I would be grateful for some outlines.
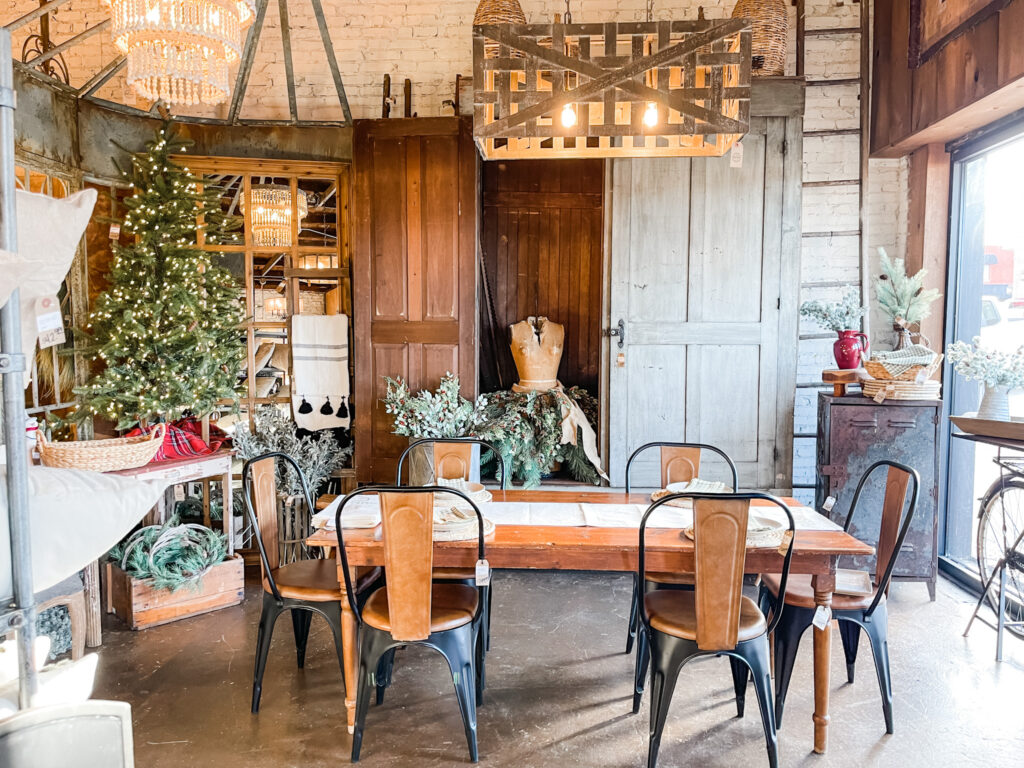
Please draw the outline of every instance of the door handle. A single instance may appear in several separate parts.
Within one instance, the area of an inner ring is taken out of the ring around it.
[[[616,326],[611,328],[605,329],[604,335],[610,337],[617,337],[618,341],[617,345],[620,350],[624,347],[625,329],[625,325],[624,320],[620,318]]]

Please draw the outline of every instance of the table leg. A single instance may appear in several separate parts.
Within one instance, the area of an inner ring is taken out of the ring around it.
[[[354,733],[358,668],[357,645],[357,621],[347,599],[342,599],[341,603],[342,609],[341,621],[342,625],[342,642],[345,679],[345,702],[348,730],[350,734]],[[349,568],[352,583],[356,584],[357,574],[357,568]]]
[[[831,643],[832,639],[831,620],[821,629],[813,628],[814,687],[814,751],[819,754],[825,754],[827,747],[827,731],[830,720],[829,711]],[[831,615],[832,594],[835,586],[835,574],[816,574],[812,581],[815,605],[826,607]]]
[[[224,533],[227,538],[228,548],[228,555],[234,554],[233,522],[232,473],[229,471],[222,476],[222,516]]]

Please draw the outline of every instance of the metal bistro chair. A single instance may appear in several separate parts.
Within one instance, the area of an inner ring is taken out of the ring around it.
[[[687,482],[698,477],[702,451],[706,450],[717,454],[724,459],[731,473],[733,491],[738,489],[738,474],[734,462],[724,451],[712,445],[697,443],[675,442],[649,442],[633,451],[627,462],[625,473],[626,493],[631,493],[631,468],[638,455],[647,450],[656,447],[660,447],[661,487],[666,488],[672,482]],[[694,583],[693,574],[680,573],[672,574],[651,572],[643,575],[644,594],[653,589],[692,589]],[[634,578],[633,593],[625,653],[630,653],[637,638],[641,580]]]
[[[843,528],[849,533],[863,488],[877,468],[888,467],[881,518],[881,525],[876,552],[876,568],[872,594],[865,596],[832,595],[832,617],[838,621],[847,667],[848,682],[853,683],[860,631],[865,630],[871,645],[882,701],[887,733],[893,734],[892,690],[887,641],[887,595],[893,570],[916,509],[919,487],[919,475],[914,469],[894,461],[882,460],[870,465],[859,481]],[[816,609],[810,576],[797,576],[790,582],[789,591],[785,593],[781,621],[774,635],[775,678],[776,684],[775,718],[780,727],[786,697],[801,637],[811,624]],[[775,608],[779,601],[779,579],[778,575],[764,574],[762,578],[761,595],[762,606]],[[908,486],[911,486],[910,500],[905,516],[903,512]]]
[[[312,511],[312,498],[305,478],[294,458],[282,452],[268,452],[244,463],[242,474],[243,493],[249,522],[259,534],[254,537],[260,554],[263,591],[263,601],[258,632],[251,710],[255,714],[259,709],[263,678],[275,623],[282,612],[289,611],[293,622],[298,668],[303,668],[312,615],[316,613],[324,617],[332,631],[343,679],[344,675],[341,634],[341,602],[343,595],[337,575],[337,565],[333,559],[311,559],[280,565],[280,557],[276,477],[276,460],[280,459],[291,465],[301,482],[305,502]],[[380,573],[378,569],[360,580],[358,592],[362,594],[379,579]]]
[[[359,654],[355,724],[351,756],[352,762],[358,762],[370,696],[374,689],[380,694],[381,663],[392,648],[413,644],[433,648],[445,657],[452,674],[472,763],[478,760],[476,709],[482,691],[480,686],[484,657],[480,635],[484,605],[487,601],[488,584],[467,585],[433,582],[433,494],[443,492],[461,496],[474,510],[478,519],[477,560],[485,561],[483,516],[470,498],[458,490],[436,486],[404,487],[363,487],[345,497],[336,513],[339,550],[348,600],[359,626]],[[387,585],[373,592],[363,606],[359,605],[348,569],[348,557],[343,539],[342,516],[346,506],[355,496],[377,492],[380,496],[383,542]]]
[[[667,496],[650,505],[642,520],[639,531],[638,579],[644,575],[646,525],[650,516],[660,505],[675,499],[694,499],[695,591],[656,590],[645,595],[640,613],[646,639],[638,675],[645,675],[649,661],[653,659],[651,715],[648,768],[655,768],[662,735],[677,678],[684,664],[699,656],[722,655],[730,657],[738,716],[743,717],[748,671],[752,677],[762,719],[770,765],[778,766],[778,748],[771,687],[768,636],[780,621],[778,611],[768,620],[754,601],[742,595],[750,500],[761,499],[780,507],[788,519],[789,543],[784,557],[779,593],[785,595],[793,548],[794,520],[789,509],[776,497],[757,492],[724,494],[679,493]],[[634,712],[643,690],[638,678],[635,682]]]

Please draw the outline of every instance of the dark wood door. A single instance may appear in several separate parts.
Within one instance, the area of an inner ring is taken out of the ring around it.
[[[392,417],[385,413],[382,400],[386,391],[385,376],[405,378],[413,391],[436,387],[446,371],[459,374],[464,396],[475,396],[477,384],[476,321],[476,180],[477,158],[469,122],[455,117],[356,121],[354,136],[354,222],[353,281],[356,398],[355,405],[355,442],[357,477],[360,482],[393,482],[395,465],[408,440],[392,433]]]
[[[508,326],[531,316],[545,316],[565,326],[565,342],[558,377],[566,385],[581,385],[597,396],[600,364],[604,161],[589,159],[583,160],[542,160],[492,161],[483,164],[483,219],[481,223],[481,245],[491,303],[481,300],[481,385],[485,392],[508,387],[518,379],[509,348]]]

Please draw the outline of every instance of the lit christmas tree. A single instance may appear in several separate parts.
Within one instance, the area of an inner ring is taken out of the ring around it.
[[[208,238],[219,237],[215,242],[229,242],[238,236],[229,234],[231,220],[222,212],[217,188],[200,188],[200,180],[170,158],[185,152],[190,142],[176,138],[172,124],[167,120],[141,153],[133,154],[131,169],[122,171],[134,193],[123,201],[127,210],[120,227],[136,241],[126,247],[115,244],[108,289],[98,297],[83,333],[87,341],[84,353],[105,366],[84,385],[74,390],[80,399],[76,419],[81,420],[95,415],[114,421],[120,430],[188,415],[203,416],[223,400],[238,398],[238,375],[246,355],[241,325],[244,316],[238,284],[228,270],[212,265],[211,254],[197,247],[197,229],[204,228]],[[204,223],[197,227],[199,212],[203,213]]]

